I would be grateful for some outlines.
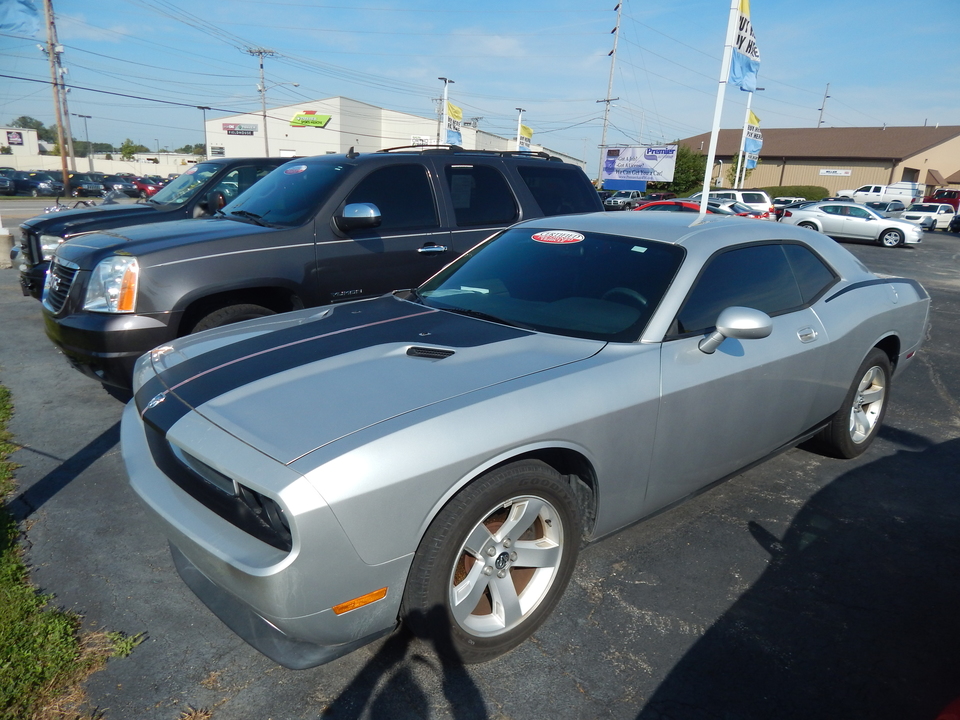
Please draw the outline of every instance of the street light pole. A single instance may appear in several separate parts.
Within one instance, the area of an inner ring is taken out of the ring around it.
[[[204,159],[208,159],[208,150],[207,133],[205,116],[205,112],[212,108],[208,106],[197,106],[196,105],[197,109],[201,109],[203,116],[204,145]]]
[[[454,83],[454,81],[445,77],[439,77],[438,79],[444,82],[444,87],[443,91],[441,120],[438,132],[437,145],[445,144],[448,121],[448,85]]]
[[[92,147],[89,140],[89,136],[87,124],[87,120],[93,116],[71,113],[75,116],[84,119],[84,124],[85,136],[87,148],[87,152],[89,172],[94,172],[93,161],[93,156]]]
[[[522,120],[523,113],[525,112],[525,108],[518,107],[514,108],[519,112],[518,118],[517,141],[517,148],[516,148],[518,152],[522,150],[521,142]]]

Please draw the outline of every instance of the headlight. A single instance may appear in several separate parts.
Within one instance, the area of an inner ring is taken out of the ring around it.
[[[57,248],[64,240],[64,238],[56,235],[40,235],[40,243],[41,253],[43,260],[50,260]]]
[[[139,273],[139,263],[135,257],[113,256],[100,262],[93,271],[86,293],[84,309],[95,312],[118,313],[129,313],[135,310]]]

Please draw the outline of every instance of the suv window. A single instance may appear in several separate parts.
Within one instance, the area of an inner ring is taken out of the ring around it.
[[[446,177],[454,207],[456,223],[460,227],[493,224],[508,224],[518,220],[518,206],[506,180],[500,172],[493,167],[485,165],[459,165],[448,165],[445,169]]]
[[[677,330],[680,334],[705,332],[715,327],[716,320],[721,311],[731,306],[742,306],[759,310],[773,316],[804,305],[798,285],[782,245],[769,244],[744,247],[724,252],[714,257],[701,274],[677,317]]]
[[[767,199],[762,193],[750,192],[742,192],[742,202],[749,203],[766,203]]]
[[[596,210],[596,205],[593,197],[594,191],[588,183],[582,182],[577,169],[545,166],[518,165],[517,169],[521,178],[534,197],[541,210],[546,216],[590,212]]]
[[[419,164],[389,165],[374,171],[362,180],[350,194],[345,203],[372,203],[380,210],[381,216],[380,230],[388,230],[410,228],[439,227],[435,202],[425,167]]]
[[[210,191],[221,191],[229,202],[248,189],[274,169],[274,167],[242,166],[231,171],[221,178]]]

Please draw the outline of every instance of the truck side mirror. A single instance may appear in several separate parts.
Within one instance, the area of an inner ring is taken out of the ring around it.
[[[333,218],[337,228],[344,232],[361,229],[369,229],[379,227],[381,223],[381,215],[377,206],[372,203],[352,203],[345,206],[342,212]]]

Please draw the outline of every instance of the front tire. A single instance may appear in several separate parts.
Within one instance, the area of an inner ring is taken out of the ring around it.
[[[217,309],[204,316],[191,328],[190,334],[251,319],[263,317],[275,314],[275,312],[265,307],[253,304],[238,304]]]
[[[861,364],[840,409],[817,437],[827,453],[835,457],[850,459],[859,456],[869,447],[879,430],[886,412],[892,372],[890,358],[882,351],[874,347]]]
[[[466,664],[488,661],[509,651],[528,638],[540,626],[559,601],[575,567],[581,535],[581,522],[574,493],[559,473],[541,461],[528,460],[511,463],[486,474],[457,494],[439,513],[426,532],[412,564],[402,604],[402,616],[416,635],[430,639],[439,653]]]
[[[904,235],[900,230],[894,229],[889,229],[881,233],[879,240],[884,247],[893,248],[902,245],[904,241]]]

